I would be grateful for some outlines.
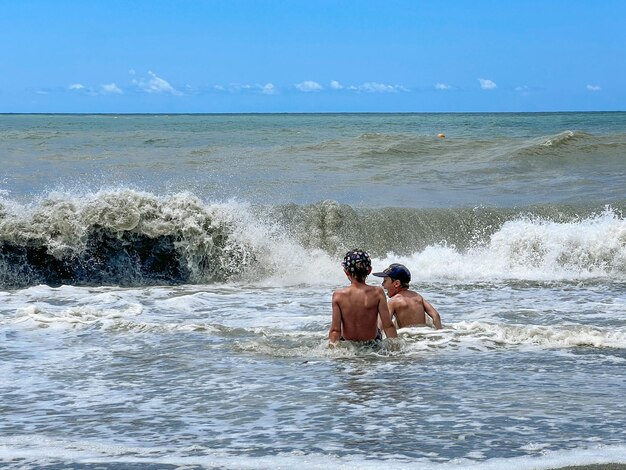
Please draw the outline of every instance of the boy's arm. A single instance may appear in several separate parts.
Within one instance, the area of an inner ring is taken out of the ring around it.
[[[394,308],[394,304],[393,299],[391,299],[387,301],[387,302],[389,313],[389,315],[396,329],[398,328],[397,323],[397,319],[394,319],[394,315],[395,313]],[[381,319],[380,315],[379,314],[377,322],[377,326],[379,330],[383,330],[384,328]]]
[[[335,292],[332,297],[332,315],[331,324],[329,332],[329,339],[332,344],[336,343],[340,340],[341,336],[341,310],[339,306],[337,297],[338,297],[337,293]]]
[[[432,318],[433,322],[434,325],[436,329],[442,329],[442,326],[440,316],[438,312],[429,302],[424,299],[423,302],[425,312]]]
[[[379,319],[381,323],[387,338],[397,338],[397,332],[395,327],[391,319],[389,308],[383,289],[379,287],[378,290],[379,298],[378,309],[379,315]]]

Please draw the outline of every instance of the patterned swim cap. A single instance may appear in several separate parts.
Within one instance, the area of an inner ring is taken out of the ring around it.
[[[371,266],[371,260],[369,255],[366,251],[359,249],[355,249],[348,252],[345,256],[341,264],[347,271],[351,273],[360,272],[367,272]]]

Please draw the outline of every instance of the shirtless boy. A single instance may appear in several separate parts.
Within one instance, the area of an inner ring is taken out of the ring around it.
[[[397,337],[396,329],[391,320],[384,291],[380,287],[370,286],[365,283],[366,278],[371,272],[371,261],[367,252],[359,249],[348,251],[342,263],[345,273],[350,282],[350,286],[334,291],[332,298],[332,317],[329,335],[330,344],[336,344],[339,340],[362,341],[382,340],[382,335],[378,327],[379,319],[387,337],[392,338]]]
[[[426,314],[431,317],[434,325],[437,330],[442,328],[440,316],[436,309],[418,293],[408,289],[411,277],[410,271],[403,265],[394,263],[382,272],[372,274],[375,276],[384,278],[382,285],[387,292],[390,299],[388,303],[389,312],[392,318],[395,316],[395,321],[397,328],[403,328],[411,326],[421,326],[426,324]]]

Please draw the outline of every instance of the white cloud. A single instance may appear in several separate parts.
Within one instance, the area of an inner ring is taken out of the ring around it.
[[[479,78],[478,80],[480,83],[481,88],[485,90],[489,90],[497,88],[497,87],[496,83],[491,80],[487,79]]]
[[[527,85],[523,85],[515,87],[515,91],[519,93],[523,96],[530,96],[532,93],[533,89]]]
[[[95,96],[99,94],[103,94],[105,93],[103,89],[100,90],[102,91],[97,91],[91,88],[80,83],[73,83],[67,87],[67,90],[77,93],[85,94],[93,96]]]
[[[374,82],[366,82],[358,87],[358,90],[369,93],[395,93],[399,91],[409,91],[405,87],[398,85],[390,85],[382,83]]]
[[[438,90],[447,90],[451,89],[451,86],[443,83],[437,83],[433,86]]]
[[[588,84],[586,87],[586,89],[593,92],[600,91],[601,89],[601,87],[600,86]]]
[[[359,87],[361,91],[373,93],[378,92],[378,93],[391,92],[395,91],[393,87],[389,85],[384,84],[375,82],[365,82]]]
[[[115,83],[111,83],[109,84],[105,84],[101,85],[101,90],[102,94],[123,94],[123,92]]]
[[[272,95],[277,93],[277,89],[275,87],[272,83],[267,83],[261,87],[261,91],[263,94]]]
[[[345,85],[336,80],[331,80],[329,86],[330,89],[335,90],[344,90],[359,93],[389,93],[406,92],[411,91],[401,85],[394,85],[377,82],[365,82],[359,85],[355,85],[351,84]],[[324,87],[315,81],[306,81],[295,85],[300,91],[320,91],[324,89]]]
[[[263,85],[259,84],[251,84],[231,83],[227,85],[216,84],[212,86],[212,90],[213,89],[220,92],[226,92],[234,94],[241,93],[260,93],[268,95],[272,95],[279,94],[279,90],[276,86],[269,82]]]
[[[181,96],[183,93],[179,91],[172,87],[170,83],[158,76],[154,72],[150,71],[147,73],[152,77],[147,80],[142,79],[138,80],[132,80],[133,84],[137,85],[144,91],[148,93],[152,93],[161,94],[168,93],[177,96]]]
[[[305,81],[295,85],[296,88],[301,91],[306,92],[317,92],[323,89],[323,87],[318,83],[314,81]]]
[[[227,86],[227,91],[231,93],[239,93],[242,91],[247,91],[253,88],[252,87],[252,86],[248,84],[244,84],[232,83]],[[223,91],[226,88],[222,87],[221,87]]]

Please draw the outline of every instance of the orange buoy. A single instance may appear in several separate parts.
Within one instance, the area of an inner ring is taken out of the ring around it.
[[[437,135],[439,136],[437,137],[442,139],[446,137],[444,133],[440,133]]]

